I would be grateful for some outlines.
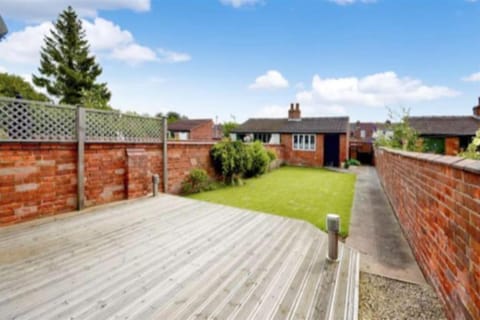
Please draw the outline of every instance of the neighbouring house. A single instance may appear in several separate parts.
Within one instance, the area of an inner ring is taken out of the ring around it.
[[[207,141],[214,140],[214,123],[212,119],[180,119],[172,123],[168,124],[168,133],[170,139],[179,140],[196,140]]]
[[[253,118],[248,120],[232,131],[231,136],[232,140],[254,141],[260,141],[267,145],[282,147],[282,157],[285,163],[294,165],[315,166],[340,166],[348,157],[349,121],[349,117],[314,117],[302,118],[299,102],[295,106],[292,102],[288,111],[288,118]]]
[[[224,137],[223,130],[223,125],[221,124],[214,124],[213,129],[213,140],[220,140]]]
[[[472,140],[475,135],[476,131],[480,129],[480,97],[479,104],[473,108],[473,115],[469,116],[435,116],[409,117],[409,125],[416,130],[423,139],[423,144],[427,151],[451,155],[456,155],[465,150]]]
[[[383,131],[387,128],[385,123],[381,123],[363,122],[358,121],[355,123],[351,123],[350,126],[349,152],[350,158],[359,160],[363,164],[374,164],[374,133],[378,131]]]

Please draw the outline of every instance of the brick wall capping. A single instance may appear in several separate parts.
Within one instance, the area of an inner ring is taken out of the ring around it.
[[[422,160],[440,164],[449,165],[455,168],[475,173],[480,173],[480,160],[466,159],[461,157],[455,156],[438,155],[434,154],[423,153],[406,151],[384,147],[380,147],[376,149],[382,151],[383,150],[391,153],[401,155],[410,158]]]
[[[174,145],[176,144],[181,145],[212,145],[212,146],[218,142],[215,141],[185,141],[169,140],[168,143],[170,145]],[[221,141],[217,141],[219,142]]]

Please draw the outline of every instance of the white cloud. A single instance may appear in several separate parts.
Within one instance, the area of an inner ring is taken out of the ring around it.
[[[191,56],[189,54],[172,51],[167,50],[162,48],[158,48],[157,51],[159,55],[159,60],[163,62],[169,63],[173,63],[186,62],[191,60]]]
[[[113,49],[118,47],[130,44],[134,42],[134,38],[130,32],[126,30],[122,30],[119,25],[114,24],[112,21],[106,20],[102,18],[95,18],[92,22],[87,20],[83,20],[82,24],[86,32],[86,35],[92,50],[96,51],[107,50]]]
[[[128,45],[119,47],[118,48],[114,48],[110,56],[115,59],[124,61],[131,65],[135,65],[144,62],[157,60],[157,56],[153,50],[147,47],[133,43]]]
[[[29,21],[37,21],[51,20],[57,17],[59,13],[73,3],[69,0],[45,0],[41,1],[35,0],[6,0],[1,2],[2,14],[5,17]],[[150,0],[76,0],[72,6],[79,16],[84,17],[93,17],[97,16],[99,10],[111,10],[126,9],[141,12],[150,10]]]
[[[272,89],[287,88],[289,85],[288,81],[284,78],[280,72],[275,70],[269,70],[264,74],[256,78],[255,82],[249,85],[249,89]]]
[[[297,94],[297,100],[307,104],[322,106],[335,106],[339,107],[354,106],[381,107],[393,104],[435,100],[439,98],[458,96],[459,92],[444,86],[429,86],[424,84],[419,80],[406,77],[402,78],[398,77],[396,73],[392,72],[385,72],[370,75],[360,78],[355,77],[322,79],[319,75],[314,75],[312,83],[312,89],[307,91],[302,91]]]
[[[480,72],[476,72],[478,73],[474,73],[466,77],[462,78],[463,81],[468,82],[480,82]]]
[[[143,62],[162,61],[171,63],[187,61],[191,59],[189,55],[184,53],[178,53],[162,49],[158,54],[151,48],[138,44],[131,33],[111,21],[97,17],[93,21],[85,20],[81,20],[85,30],[87,39],[93,52],[98,55],[112,58],[118,60],[124,61],[132,65],[138,64]],[[52,27],[52,22],[45,22],[35,26],[29,26],[22,30],[10,33],[4,41],[0,42],[0,52],[2,52],[0,60],[16,63],[38,64],[40,59],[40,49],[44,42],[44,38]]]
[[[43,43],[44,36],[48,33],[52,26],[51,22],[45,22],[35,26],[28,26],[24,29],[20,31],[10,33],[0,44],[0,50],[1,54],[0,59],[11,62],[18,63],[38,63],[40,56],[40,49]]]
[[[262,0],[220,0],[220,1],[222,4],[231,6],[235,8],[239,8],[243,6],[251,6],[262,2]]]
[[[6,73],[7,71],[7,69],[5,67],[1,66],[0,67],[0,73]]]
[[[351,5],[357,3],[364,3],[368,4],[369,3],[374,3],[378,0],[328,0],[331,2],[335,3],[339,5]]]

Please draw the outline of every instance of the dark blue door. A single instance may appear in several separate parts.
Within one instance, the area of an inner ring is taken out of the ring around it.
[[[339,134],[325,134],[324,139],[324,166],[330,166],[339,167],[339,159],[340,143],[340,139]]]

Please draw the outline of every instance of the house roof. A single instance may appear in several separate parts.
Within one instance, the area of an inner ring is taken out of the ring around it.
[[[168,124],[168,130],[171,131],[190,131],[195,128],[202,125],[208,123],[212,123],[213,125],[213,120],[209,119],[180,119],[172,123]]]
[[[236,133],[346,133],[349,128],[349,117],[323,117],[321,118],[303,118],[299,121],[289,120],[286,118],[281,119],[263,118],[254,118],[250,119],[232,131]]]
[[[421,134],[419,135],[458,136],[471,136],[475,135],[476,131],[480,129],[480,119],[473,116],[428,116],[424,117],[409,117],[409,125]]]

